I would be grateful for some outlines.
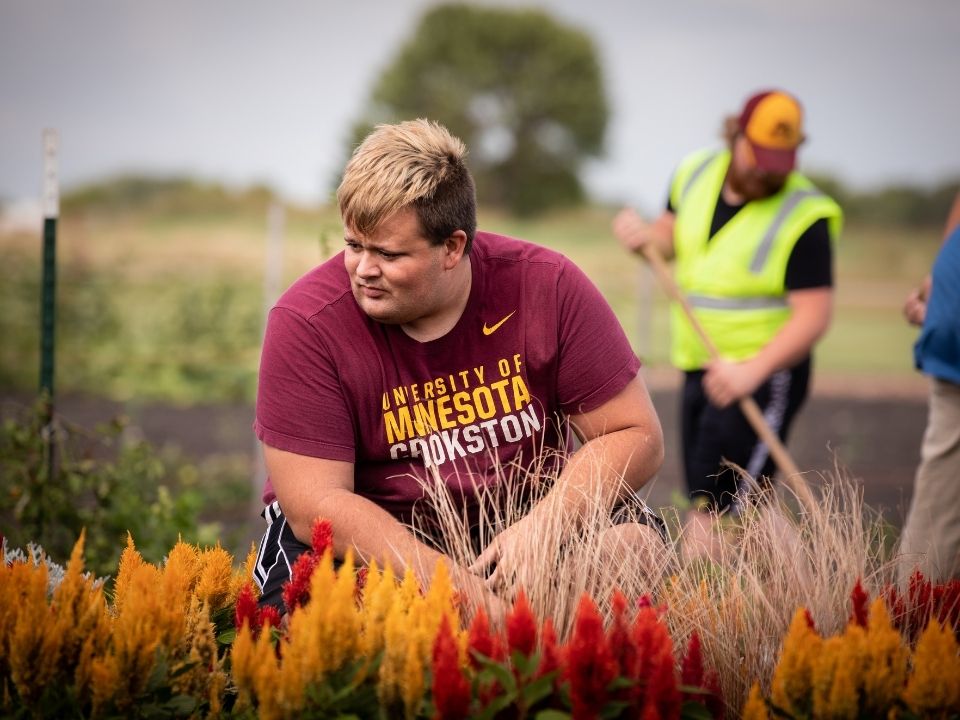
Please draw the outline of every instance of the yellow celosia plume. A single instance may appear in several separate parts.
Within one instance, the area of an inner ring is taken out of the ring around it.
[[[798,713],[809,700],[812,688],[814,663],[820,652],[823,641],[817,633],[808,625],[806,609],[800,608],[795,613],[784,641],[781,657],[773,676],[771,697],[774,703],[779,707],[789,712]]]
[[[914,669],[902,697],[911,710],[922,717],[946,717],[953,713],[960,712],[960,660],[956,638],[952,629],[945,627],[932,618],[917,643],[913,657]]]

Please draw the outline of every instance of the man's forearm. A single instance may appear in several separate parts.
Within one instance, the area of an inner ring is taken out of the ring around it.
[[[663,460],[662,434],[658,426],[655,431],[639,427],[631,427],[599,436],[588,441],[572,456],[553,487],[530,514],[561,513],[566,518],[574,519],[586,515],[595,502],[609,509],[626,489],[638,490],[659,470]]]
[[[316,501],[311,512],[298,511],[296,521],[291,520],[291,525],[298,539],[309,544],[313,521],[316,517],[322,517],[330,521],[333,528],[334,557],[343,558],[348,548],[353,548],[354,556],[366,563],[374,559],[382,567],[390,566],[396,574],[403,574],[406,566],[410,566],[422,584],[426,583],[432,575],[437,562],[446,556],[417,540],[408,528],[386,511],[369,500],[346,490],[332,490]]]

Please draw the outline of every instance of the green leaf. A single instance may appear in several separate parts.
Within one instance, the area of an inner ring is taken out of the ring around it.
[[[537,712],[533,720],[570,720],[571,714],[564,711],[553,709],[546,709]]]
[[[623,676],[618,676],[609,683],[607,687],[608,693],[631,688],[636,685],[636,681],[635,681]]]
[[[599,715],[603,720],[606,720],[619,717],[624,710],[630,707],[630,703],[619,701],[613,701],[605,704]]]
[[[684,720],[711,720],[712,715],[704,704],[694,701],[688,700],[682,703],[680,717]]]
[[[528,684],[521,688],[520,693],[526,707],[531,707],[551,693],[553,689],[553,677],[556,673],[550,673]]]
[[[496,680],[505,691],[512,693],[516,693],[516,681],[511,671],[502,664],[490,660],[482,662],[483,668],[479,674],[485,679]]]
[[[518,651],[511,652],[511,661],[521,678],[528,679],[534,675],[539,665],[540,655],[539,651],[534,651],[531,655],[527,656]]]

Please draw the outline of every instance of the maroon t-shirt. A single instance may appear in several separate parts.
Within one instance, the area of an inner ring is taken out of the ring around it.
[[[474,510],[476,489],[504,477],[504,470],[528,467],[545,450],[567,450],[568,440],[561,417],[593,410],[616,396],[637,373],[640,365],[611,309],[593,284],[574,264],[558,253],[530,243],[478,231],[471,251],[472,285],[466,308],[454,328],[442,338],[422,343],[407,336],[399,326],[382,324],[366,316],[354,299],[341,253],[303,276],[283,295],[270,313],[261,360],[255,427],[256,435],[267,445],[298,454],[354,463],[355,491],[409,523],[414,505],[425,496],[420,481],[438,472],[456,501]],[[262,496],[266,504],[276,499],[268,479]]]

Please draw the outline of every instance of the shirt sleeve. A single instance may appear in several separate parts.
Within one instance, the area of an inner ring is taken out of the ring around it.
[[[335,364],[316,330],[299,314],[287,308],[275,307],[269,315],[262,351],[254,427],[257,437],[269,446],[302,455],[351,462],[355,462],[355,433],[354,422],[343,394]]]
[[[557,385],[558,401],[561,410],[568,414],[578,414],[594,410],[615,397],[636,376],[641,363],[634,353],[618,320],[600,292],[579,268],[566,259],[561,268],[558,287],[559,357]]]
[[[800,237],[795,244],[788,261],[785,276],[785,286],[787,290],[800,290],[833,286],[832,248],[827,220],[822,218],[813,223]]]

